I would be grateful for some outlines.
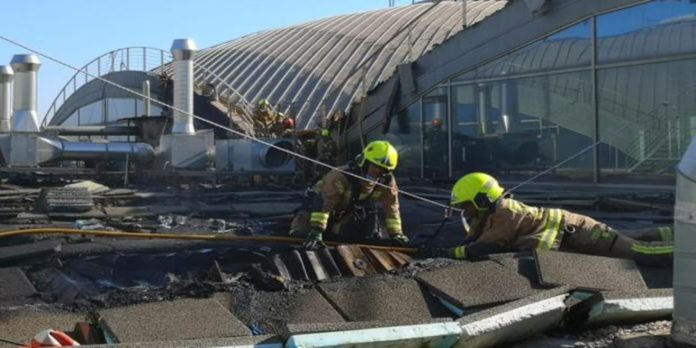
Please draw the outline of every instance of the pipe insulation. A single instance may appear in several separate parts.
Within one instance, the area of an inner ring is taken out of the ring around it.
[[[11,100],[12,96],[11,89],[14,76],[14,71],[10,66],[4,65],[0,65],[0,132],[9,132],[11,129],[11,120],[12,104]]]
[[[174,90],[173,95],[174,117],[172,130],[172,134],[195,134],[193,119],[190,115],[194,113],[193,104],[193,84],[194,80],[193,63],[193,59],[196,49],[196,45],[194,41],[190,39],[175,39],[171,48],[171,52],[174,58],[173,64],[174,70]]]
[[[17,132],[39,132],[37,113],[37,77],[41,64],[38,57],[32,54],[19,54],[12,57],[11,66],[15,73],[13,107],[14,109],[12,119],[12,131]]]
[[[150,144],[140,143],[116,142],[98,143],[82,142],[60,141],[61,148],[57,159],[66,160],[122,160],[128,157],[130,161],[143,162],[151,160],[154,155],[154,149]]]

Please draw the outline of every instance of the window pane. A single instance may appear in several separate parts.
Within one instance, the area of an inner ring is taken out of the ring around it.
[[[424,165],[424,176],[428,178],[437,177],[449,177],[449,146],[447,116],[448,97],[446,87],[440,87],[422,98],[423,110],[423,117]]]
[[[95,102],[81,108],[80,110],[79,125],[94,125],[103,123],[102,113],[103,105],[103,100]]]
[[[123,118],[130,118],[136,116],[136,99],[126,98],[110,98],[107,100],[108,104],[108,122],[113,122]]]
[[[459,77],[454,81],[463,81],[475,79],[508,76],[516,74],[551,70],[556,69],[591,66],[591,29],[589,19],[521,49],[498,60]]]
[[[399,153],[399,164],[396,172],[408,176],[421,176],[421,152],[422,148],[421,139],[421,130],[420,103],[417,102],[392,117],[391,119],[388,133],[384,135],[384,139],[390,141],[397,149]]]
[[[688,60],[665,63],[602,70],[598,73],[600,122],[600,139],[603,144],[600,150],[600,161],[601,173],[606,180],[633,178],[651,179],[673,181],[674,167],[680,159],[691,138],[695,135],[693,125],[696,125],[696,85],[693,80],[696,69],[696,60]]]
[[[591,76],[590,72],[582,72],[541,77],[520,79],[453,87],[453,118],[457,123],[453,126],[452,152],[455,177],[473,171],[484,171],[511,178],[533,175],[576,154],[592,144],[593,127],[592,129]],[[592,176],[592,152],[588,151],[555,171],[557,177],[565,179],[570,177],[590,180]]]
[[[688,0],[670,0],[668,1],[656,1],[607,14],[597,17],[598,43],[598,62],[603,63],[614,62],[684,53],[694,53],[696,49],[696,4]]]

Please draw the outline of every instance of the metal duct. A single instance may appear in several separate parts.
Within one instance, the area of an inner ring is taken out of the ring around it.
[[[37,75],[41,65],[38,56],[31,54],[20,54],[14,56],[11,61],[11,65],[15,73],[13,106],[14,110],[11,123],[11,129],[15,132],[39,132],[37,116]]]
[[[518,106],[517,91],[517,86],[516,81],[512,80],[502,82],[501,87],[501,91],[500,95],[501,101],[501,119],[499,120],[498,133],[508,133],[514,131],[514,127],[515,117],[517,113]]]
[[[145,80],[143,83],[142,88],[142,94],[144,95],[143,102],[143,115],[146,116],[150,116],[151,110],[150,105],[150,84],[149,80]]]
[[[122,136],[138,135],[139,131],[137,127],[125,126],[77,126],[73,127],[63,126],[47,126],[42,130],[46,133],[68,136]]]
[[[272,147],[265,146],[259,153],[259,160],[261,164],[267,168],[272,169],[278,168],[283,166],[290,162],[292,158],[290,154],[288,153]],[[281,140],[273,143],[276,146],[293,152],[293,146],[291,142],[286,140]]]
[[[11,99],[12,97],[11,90],[14,73],[11,67],[6,65],[1,65],[0,68],[0,132],[9,132],[11,128],[11,111],[12,113],[11,104],[12,106]]]
[[[675,210],[674,275],[673,283],[674,291],[674,303],[672,336],[673,340],[683,344],[696,345],[696,279],[693,275],[696,270],[696,138],[694,138],[685,154],[677,167],[677,176]]]
[[[490,99],[490,87],[484,84],[478,84],[478,111],[479,135],[485,135],[491,133],[490,107],[491,106]]]
[[[174,110],[174,117],[172,130],[172,134],[195,134],[193,122],[193,118],[188,115],[193,114],[193,83],[194,79],[193,66],[193,60],[196,50],[196,45],[194,41],[190,39],[175,39],[170,50],[174,59],[173,63],[174,71],[174,82],[173,105],[178,110]],[[179,111],[184,110],[186,113]]]
[[[61,141],[62,148],[58,159],[65,160],[121,160],[127,157],[131,160],[137,162],[144,162],[152,160],[154,153],[154,149],[150,144],[141,143],[115,142],[101,143],[77,142]]]

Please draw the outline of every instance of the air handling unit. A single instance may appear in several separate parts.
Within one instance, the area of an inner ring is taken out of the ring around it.
[[[274,145],[274,148],[261,143],[244,139],[233,139],[229,140],[218,140],[216,143],[216,169],[219,173],[242,174],[248,173],[259,174],[283,174],[295,172],[295,164],[294,157],[286,151],[293,151],[292,141],[288,139],[261,139],[262,141]]]
[[[193,116],[193,109],[194,77],[193,60],[196,50],[196,43],[190,39],[175,39],[170,50],[173,56],[174,81],[173,102],[173,121],[171,134],[162,135],[158,157],[162,167],[169,169],[202,169],[208,167],[214,155],[214,134],[212,130],[202,130],[197,132],[194,127]]]

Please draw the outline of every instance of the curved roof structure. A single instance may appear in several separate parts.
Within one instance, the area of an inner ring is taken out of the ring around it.
[[[427,3],[332,17],[289,27],[257,33],[202,50],[196,56],[195,63],[221,78],[251,102],[264,98],[268,100],[279,110],[296,116],[300,126],[307,127],[320,124],[323,117],[337,110],[345,112],[367,91],[390,77],[399,64],[416,60],[434,47],[462,30],[462,2],[443,1],[437,4]],[[470,27],[506,6],[507,1],[471,1],[467,6],[467,22]],[[226,100],[234,95],[227,86],[223,86],[218,79],[203,73],[197,75],[196,84],[214,84],[220,97]]]

